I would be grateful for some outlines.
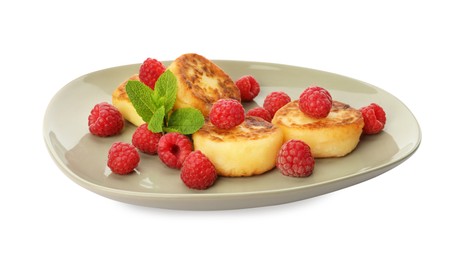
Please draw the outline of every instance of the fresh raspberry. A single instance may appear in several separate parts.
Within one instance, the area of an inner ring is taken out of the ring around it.
[[[264,108],[270,112],[271,117],[274,117],[276,111],[291,101],[291,99],[285,92],[277,91],[273,92],[266,96],[263,105]]]
[[[245,112],[243,107],[239,101],[231,99],[220,99],[214,103],[211,109],[209,116],[210,120],[212,124],[221,129],[229,129],[241,124],[244,120],[245,116]]]
[[[241,95],[241,100],[244,101],[251,101],[259,94],[260,90],[260,86],[256,79],[252,76],[251,75],[247,75],[238,79],[235,83],[238,88],[239,88]]]
[[[156,82],[160,75],[165,72],[165,67],[162,63],[155,59],[151,58],[147,58],[140,67],[139,72],[139,77],[142,83],[143,83],[148,86],[152,89],[154,89],[155,85]]]
[[[101,102],[103,103],[96,104],[91,111],[88,117],[88,122],[89,130],[92,134],[103,137],[115,135],[119,133],[123,129],[124,125],[124,120],[122,115],[118,109],[112,105],[106,102]]]
[[[299,100],[299,109],[304,113],[309,116],[313,118],[323,118],[327,117],[332,107],[332,98],[329,92],[323,88],[316,86],[310,86],[301,93]]]
[[[272,118],[270,112],[265,109],[262,107],[256,107],[254,108],[249,110],[246,114],[246,116],[254,116],[262,118],[267,121],[270,122],[271,122]]]
[[[276,165],[283,175],[287,176],[296,177],[306,177],[311,175],[313,171],[315,162],[314,157],[313,157],[309,146],[304,142],[300,140],[290,140],[283,144],[280,150],[277,158]]]
[[[149,130],[148,127],[147,123],[140,125],[135,131],[132,136],[132,144],[141,151],[145,153],[150,154],[152,155],[157,154],[157,149],[159,141],[162,136],[162,133],[155,133]]]
[[[110,149],[109,148],[107,165],[114,173],[122,175],[131,173],[138,165],[140,160],[140,157],[138,153],[136,148],[132,145],[128,143],[121,142],[117,142],[113,144]]]
[[[185,185],[190,188],[193,189],[203,190],[208,188],[213,185],[217,178],[217,174],[216,170],[214,166],[208,158],[201,152],[201,151],[197,150],[190,153],[186,158],[181,169],[181,178]]]
[[[364,121],[363,133],[366,134],[374,134],[378,133],[382,131],[385,125],[386,121],[386,114],[382,107],[374,103],[372,103],[366,107],[362,107],[360,110],[362,114]]]
[[[172,132],[164,135],[160,138],[158,146],[157,152],[161,161],[169,167],[172,168],[180,169],[184,161],[188,155],[193,149],[193,145],[188,137],[182,134],[174,132]]]

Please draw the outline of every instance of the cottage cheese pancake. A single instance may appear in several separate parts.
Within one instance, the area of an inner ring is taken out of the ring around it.
[[[261,174],[275,167],[275,161],[279,150],[283,141],[283,135],[281,130],[270,123],[258,117],[246,116],[245,121],[237,127],[225,130],[217,128],[209,121],[199,130],[193,134],[194,149],[203,152],[211,161],[214,165],[219,175],[231,177],[249,176]]]
[[[327,117],[319,119],[310,117],[303,113],[299,108],[298,101],[292,101],[277,111],[271,123],[283,130],[284,136],[284,141],[295,139],[301,140],[307,143],[310,147],[315,158],[336,157],[344,156],[354,150],[360,139],[364,122],[360,111],[351,107],[348,105],[338,101],[333,101],[332,108]]]
[[[193,107],[198,109],[202,112],[204,116],[208,116],[210,110],[213,103],[220,99],[234,99],[240,101],[240,92],[233,81],[228,74],[215,64],[201,55],[190,53],[179,56],[168,68],[176,77],[178,85],[177,96],[174,109],[185,107]]]

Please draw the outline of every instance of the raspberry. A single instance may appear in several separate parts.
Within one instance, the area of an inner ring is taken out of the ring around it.
[[[364,121],[363,133],[366,134],[375,134],[381,132],[385,125],[386,121],[386,114],[382,107],[374,103],[372,103],[366,107],[362,107],[360,110],[362,114]]]
[[[193,149],[193,145],[188,137],[179,133],[173,132],[164,135],[160,138],[158,146],[157,152],[161,161],[169,167],[172,168],[180,169],[184,161],[188,155]]]
[[[332,98],[329,92],[321,87],[315,86],[311,86],[304,90],[300,96],[299,101],[299,108],[302,112],[311,117],[316,118],[323,118],[327,117],[332,107]]]
[[[142,83],[143,83],[148,86],[152,89],[154,89],[155,85],[156,82],[160,75],[165,72],[165,67],[162,63],[155,59],[149,58],[147,58],[140,67],[139,72],[139,77]]]
[[[133,145],[127,143],[121,142],[117,142],[113,144],[110,149],[109,148],[107,165],[114,173],[122,175],[131,173],[138,165],[140,160],[140,157],[136,149]]]
[[[162,135],[161,133],[155,133],[149,130],[148,127],[147,123],[140,125],[135,131],[132,136],[132,144],[141,151],[148,154],[153,154],[151,155],[157,154],[157,149],[159,141]]]
[[[192,189],[204,190],[208,188],[213,185],[217,178],[217,174],[216,170],[214,166],[211,162],[201,151],[197,150],[190,153],[186,158],[181,169],[181,174],[180,176],[184,184],[188,187]]]
[[[258,95],[260,91],[260,87],[259,84],[254,77],[250,75],[246,75],[238,79],[235,83],[238,88],[239,88],[241,95],[241,100],[244,101],[251,101]]]
[[[229,129],[241,124],[244,120],[245,112],[243,107],[239,101],[231,99],[220,99],[214,103],[211,109],[209,116],[211,122],[217,127],[221,129]]]
[[[267,121],[270,122],[271,122],[272,118],[270,113],[265,109],[262,107],[256,107],[254,108],[249,110],[246,114],[248,116],[254,116],[262,118]]]
[[[88,117],[88,122],[89,130],[92,134],[103,137],[115,135],[119,133],[123,129],[124,125],[124,120],[122,115],[119,110],[112,105],[106,102],[101,102],[103,103],[96,104],[91,111]]]
[[[277,110],[291,101],[291,99],[285,92],[277,91],[278,92],[273,92],[266,96],[263,105],[264,108],[270,112],[271,117],[275,117],[274,116]]]
[[[313,157],[309,146],[304,142],[300,140],[290,140],[283,144],[280,150],[277,158],[276,165],[283,175],[287,176],[296,177],[306,177],[311,175],[313,171],[315,162],[314,157]]]

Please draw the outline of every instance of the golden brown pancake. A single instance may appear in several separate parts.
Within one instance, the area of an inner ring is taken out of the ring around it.
[[[261,174],[275,167],[276,158],[283,141],[283,135],[281,130],[270,123],[258,117],[246,116],[245,121],[238,126],[231,129],[224,130],[218,128],[208,121],[200,130],[193,134],[194,149],[204,153],[211,161],[214,165],[219,175],[231,177],[249,176]]]
[[[198,109],[202,112],[204,116],[208,116],[212,105],[216,100],[229,98],[240,101],[240,92],[233,81],[228,74],[215,64],[201,55],[189,53],[180,56],[167,68],[176,76],[178,84],[177,98],[173,109],[185,107],[193,107]]]
[[[272,121],[273,124],[282,129],[285,141],[293,139],[301,140],[305,142],[310,146],[313,156],[317,158],[334,157],[339,157],[344,156],[354,150],[358,143],[361,135],[364,122],[360,111],[351,107],[348,105],[338,101],[333,101],[332,109],[327,117],[319,119],[313,118],[302,112],[299,108],[298,101],[292,101],[277,111]]]

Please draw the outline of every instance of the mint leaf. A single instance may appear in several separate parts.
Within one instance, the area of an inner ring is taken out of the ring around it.
[[[203,125],[205,120],[203,114],[199,110],[192,108],[181,108],[176,110],[170,115],[167,127],[163,129],[168,132],[173,132],[175,131],[185,135],[191,134],[195,132],[200,129]]]
[[[154,90],[154,99],[157,107],[164,106],[165,108],[165,112],[168,113],[172,109],[174,105],[176,100],[177,90],[177,80],[174,74],[170,70],[166,70],[163,74],[161,74],[156,83]]]
[[[178,132],[182,134],[187,135],[194,133],[202,127],[204,123],[204,116],[199,110],[192,108],[184,108],[173,111],[172,110],[176,100],[177,92],[177,79],[171,71],[167,70],[158,78],[155,86],[154,91],[139,81],[133,80],[129,81],[126,85],[126,91],[130,100],[137,112],[148,125],[149,130],[156,133],[163,132]]]
[[[152,99],[152,90],[141,82],[134,80],[129,80],[126,85],[126,91],[131,102],[135,108],[137,112],[145,122],[149,122],[157,108],[154,103]]]
[[[148,123],[148,129],[153,132],[156,133],[162,132],[164,123],[165,111],[164,107],[159,107],[155,112],[151,118]]]

